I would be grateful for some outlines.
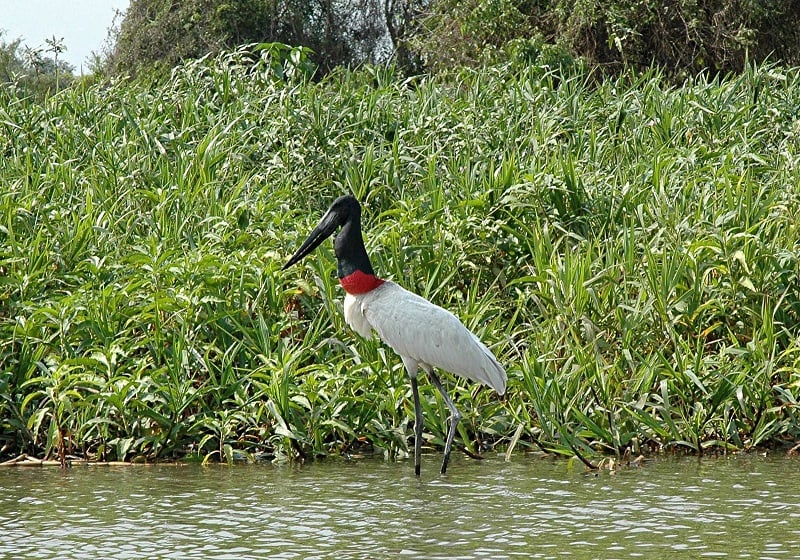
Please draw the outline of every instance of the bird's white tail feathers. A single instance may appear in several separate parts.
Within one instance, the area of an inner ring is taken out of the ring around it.
[[[484,344],[472,333],[471,333],[483,352],[486,359],[482,369],[484,375],[479,380],[493,389],[501,396],[505,393],[507,382],[507,375],[505,370],[488,347]]]

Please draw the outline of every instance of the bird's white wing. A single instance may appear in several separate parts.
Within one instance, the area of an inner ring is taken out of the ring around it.
[[[363,296],[358,296],[360,312],[383,341],[402,357],[445,370],[488,385],[502,395],[505,391],[507,377],[505,371],[489,349],[450,312],[406,290],[392,282],[387,282]]]

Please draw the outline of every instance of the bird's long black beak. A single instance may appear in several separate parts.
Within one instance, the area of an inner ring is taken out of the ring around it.
[[[332,208],[327,211],[318,224],[305,240],[294,254],[281,269],[284,270],[295,264],[319,246],[322,242],[333,234],[338,226],[341,225],[341,216]]]

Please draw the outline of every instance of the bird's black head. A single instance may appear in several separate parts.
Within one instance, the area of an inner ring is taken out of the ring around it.
[[[318,224],[282,269],[284,270],[295,264],[311,252],[335,232],[340,225],[342,229],[335,239],[334,247],[338,262],[338,274],[341,279],[357,269],[369,274],[374,274],[363,244],[360,225],[361,207],[357,199],[349,194],[336,198]]]

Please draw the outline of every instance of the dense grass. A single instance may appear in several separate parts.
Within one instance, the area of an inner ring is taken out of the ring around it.
[[[596,83],[584,76],[557,76],[541,68],[512,71],[501,66],[431,79],[401,80],[384,68],[337,74],[318,84],[275,70],[274,60],[251,66],[237,53],[185,66],[160,89],[126,82],[66,90],[40,105],[4,88],[0,101],[0,455],[75,453],[101,459],[193,457],[229,461],[241,456],[309,457],[374,448],[393,456],[406,453],[412,426],[410,391],[400,360],[377,341],[360,340],[344,323],[331,243],[288,272],[278,270],[336,196],[350,190],[365,204],[366,243],[378,272],[456,312],[509,367],[508,397],[447,377],[455,401],[465,413],[459,439],[472,453],[516,443],[567,455],[688,448],[733,450],[796,442],[800,434],[800,232],[800,71],[760,67],[726,80],[667,87],[657,74]],[[446,409],[436,393],[425,385],[426,438],[438,446],[446,433]]]

